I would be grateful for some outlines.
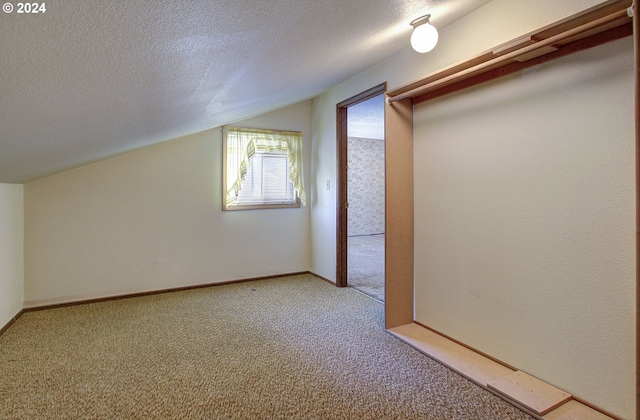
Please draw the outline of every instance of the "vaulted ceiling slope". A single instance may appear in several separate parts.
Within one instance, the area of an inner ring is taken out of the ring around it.
[[[174,0],[159,1],[139,0],[45,0],[45,9],[36,14],[18,13],[18,1],[8,0],[13,6],[13,12],[0,14],[0,182],[20,183],[141,147],[232,122],[310,98],[346,80],[408,45],[411,20],[427,12],[433,15],[432,24],[442,27],[488,2],[484,0]]]

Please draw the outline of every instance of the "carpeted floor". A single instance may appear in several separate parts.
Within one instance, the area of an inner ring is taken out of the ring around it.
[[[385,269],[384,258],[385,234],[377,234],[373,235],[351,236],[347,239],[348,256],[347,254],[347,285],[356,289],[382,302],[384,301],[384,283]]]
[[[0,337],[0,419],[442,419],[532,419],[525,414],[384,332],[382,304],[349,288],[338,288],[310,275],[294,276],[26,313]]]

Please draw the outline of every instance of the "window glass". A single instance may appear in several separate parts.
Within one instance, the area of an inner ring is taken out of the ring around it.
[[[223,132],[223,166],[224,176],[223,209],[227,210],[261,208],[298,207],[305,204],[305,196],[302,178],[302,134],[298,132],[251,129],[232,127],[226,127]]]

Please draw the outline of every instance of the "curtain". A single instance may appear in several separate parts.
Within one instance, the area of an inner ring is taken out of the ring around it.
[[[232,127],[225,127],[227,147],[227,184],[226,203],[230,204],[234,202],[241,188],[242,182],[245,178],[250,159],[257,151],[264,152],[271,151],[286,152],[289,166],[289,178],[303,206],[306,205],[306,197],[303,180],[302,133],[291,131],[280,131]]]

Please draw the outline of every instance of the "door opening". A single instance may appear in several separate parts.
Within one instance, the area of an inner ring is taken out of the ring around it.
[[[387,85],[382,84],[344,101],[337,105],[338,186],[337,215],[337,286],[350,286],[379,300],[384,302],[385,276],[385,180],[384,93]]]

